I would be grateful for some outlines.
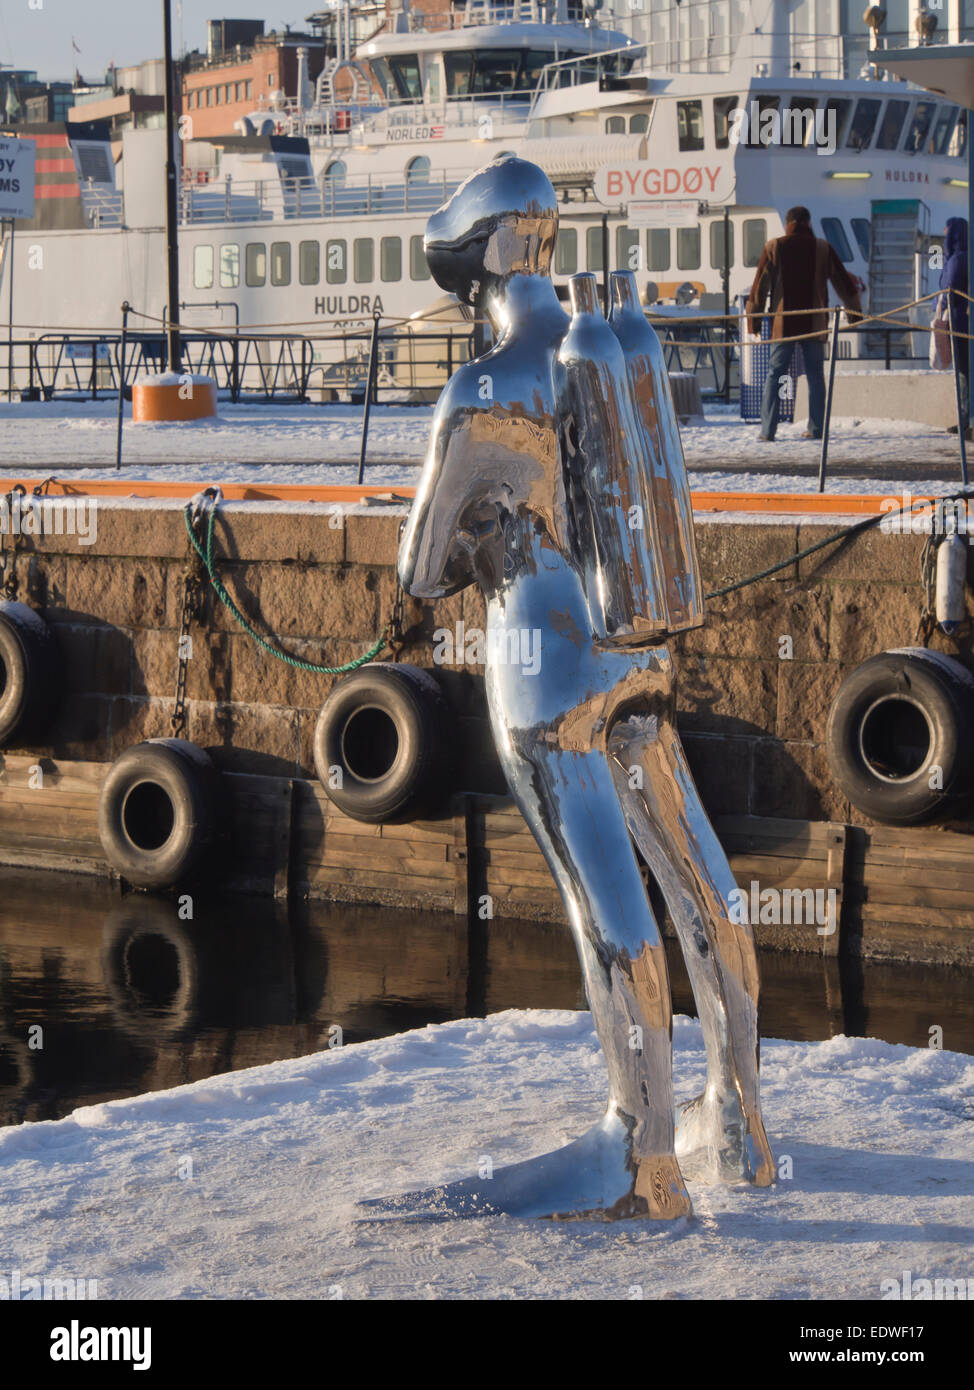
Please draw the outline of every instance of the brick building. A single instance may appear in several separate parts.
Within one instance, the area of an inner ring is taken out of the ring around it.
[[[311,83],[315,82],[325,63],[326,43],[321,34],[306,34],[287,31],[257,35],[250,47],[236,46],[230,50],[188,55],[183,64],[182,99],[183,115],[191,118],[193,138],[202,139],[235,134],[235,122],[252,113],[275,92],[282,91],[291,99],[297,95],[298,49],[304,47],[308,53],[308,73]]]

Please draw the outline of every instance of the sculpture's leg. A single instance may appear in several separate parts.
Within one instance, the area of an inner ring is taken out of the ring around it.
[[[731,906],[736,885],[724,853],[702,805],[674,725],[665,711],[646,716],[632,716],[613,727],[609,744],[617,787],[630,831],[663,892],[678,935],[699,1012],[707,1053],[708,1072],[705,1092],[682,1108],[677,1125],[676,1150],[688,1174],[747,1180],[761,1187],[774,1182],[774,1161],[762,1122],[759,1091],[758,968],[752,933],[748,924],[737,921]]]
[[[607,758],[602,752],[573,753],[548,747],[531,732],[531,759],[516,749],[517,733],[504,740],[501,754],[515,796],[550,865],[566,903],[598,1036],[605,1054],[609,1077],[609,1107],[603,1119],[583,1136],[559,1150],[495,1171],[490,1178],[468,1178],[441,1188],[361,1204],[387,1216],[413,1217],[503,1212],[523,1216],[611,1219],[641,1215],[669,1220],[692,1212],[675,1153],[671,1055],[671,1010],[664,950],[644,887]]]

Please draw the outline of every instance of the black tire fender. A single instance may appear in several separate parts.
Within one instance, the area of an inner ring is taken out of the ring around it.
[[[453,711],[430,672],[408,664],[369,663],[338,682],[326,699],[317,723],[314,739],[314,761],[317,774],[333,803],[352,818],[374,823],[411,819],[436,813],[448,799],[453,787],[453,757],[456,734]]]
[[[956,813],[971,792],[974,769],[974,676],[955,659],[923,648],[901,648],[878,654],[852,671],[842,683],[831,706],[826,733],[826,750],[833,777],[854,806],[876,821],[897,824],[917,824]]]
[[[102,786],[98,813],[99,835],[106,858],[113,868],[133,886],[148,889],[168,889],[190,880],[201,870],[203,857],[214,841],[219,823],[220,775],[205,752],[184,739],[154,739],[130,747],[115,761]]]
[[[0,746],[22,743],[43,733],[49,723],[58,702],[62,687],[60,654],[55,637],[46,623],[35,611],[23,603],[3,600],[0,604],[0,665],[4,679],[0,700]]]

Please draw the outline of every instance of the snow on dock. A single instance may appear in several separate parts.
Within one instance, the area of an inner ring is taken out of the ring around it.
[[[597,1120],[605,1100],[605,1067],[587,1013],[511,1010],[482,1020],[456,1021],[370,1042],[320,1052],[151,1094],[82,1108],[63,1120],[0,1129],[0,1277],[62,1275],[97,1280],[99,1298],[635,1298],[881,1299],[910,1279],[907,1295],[916,1297],[923,1279],[974,1281],[974,1057],[842,1036],[816,1043],[769,1041],[762,1043],[762,1085],[768,1132],[785,1177],[771,1191],[689,1184],[696,1215],[689,1223],[554,1223],[501,1216],[412,1222],[363,1220],[357,1200],[472,1175],[488,1156],[495,1167],[558,1147]],[[678,1098],[696,1095],[705,1077],[700,1025],[681,1016],[673,1026]]]

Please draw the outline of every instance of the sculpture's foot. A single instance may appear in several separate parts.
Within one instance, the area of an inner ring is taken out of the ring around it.
[[[688,1177],[703,1181],[746,1182],[759,1187],[771,1186],[775,1180],[774,1158],[760,1116],[746,1116],[736,1095],[722,1099],[708,1091],[677,1108],[675,1149],[681,1168]]]
[[[610,1111],[602,1121],[577,1140],[559,1150],[499,1169],[491,1177],[466,1179],[441,1187],[406,1193],[399,1197],[366,1200],[357,1204],[374,1216],[416,1220],[503,1213],[525,1218],[616,1220],[640,1216],[668,1220],[693,1214],[676,1158],[672,1154],[636,1160],[632,1153],[631,1134],[615,1113]]]

